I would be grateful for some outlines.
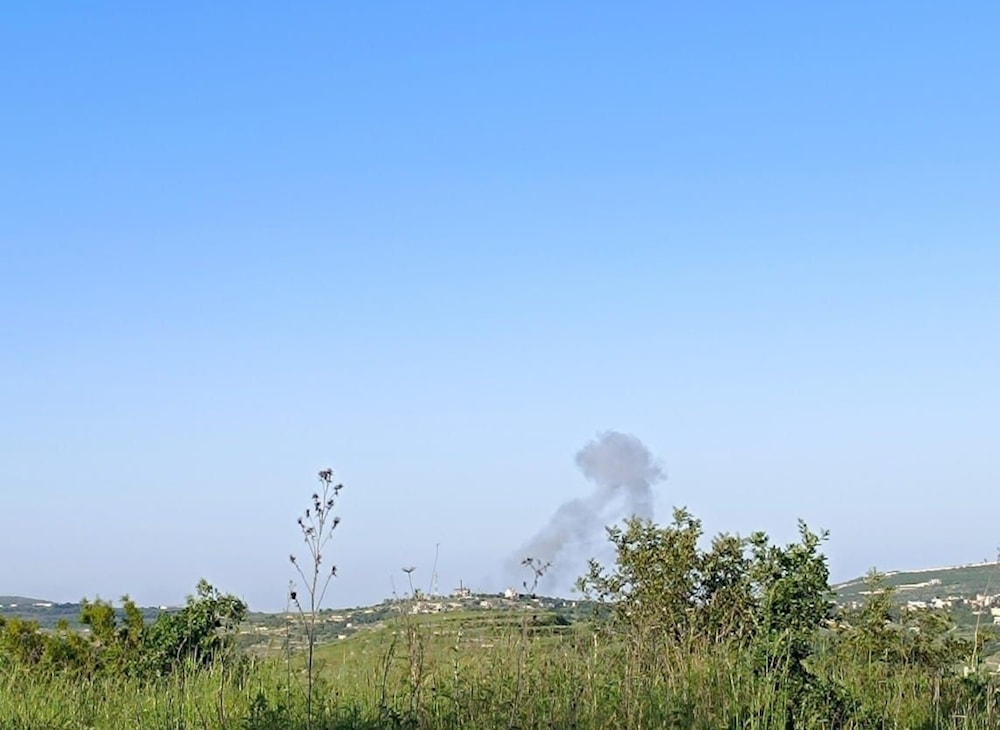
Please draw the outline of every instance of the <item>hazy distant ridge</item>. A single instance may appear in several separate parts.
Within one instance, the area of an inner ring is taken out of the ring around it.
[[[54,604],[55,602],[42,599],[19,596],[0,595],[0,606],[6,607],[12,604],[25,605],[32,605],[41,603],[48,604]]]

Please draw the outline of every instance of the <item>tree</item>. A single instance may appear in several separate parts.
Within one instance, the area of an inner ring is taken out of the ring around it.
[[[613,604],[615,620],[649,640],[655,634],[679,638],[689,630],[689,614],[700,585],[700,558],[697,543],[702,533],[700,522],[684,509],[675,509],[673,523],[663,528],[648,520],[633,518],[626,520],[624,527],[612,526],[607,528],[608,539],[615,548],[616,560],[613,569],[606,569],[595,560],[590,560],[588,573],[577,581],[578,590],[599,601]]]
[[[607,527],[608,538],[615,550],[616,564],[608,570],[592,559],[588,573],[578,581],[578,588],[591,597],[612,605],[615,624],[623,629],[628,649],[642,674],[656,665],[656,656],[664,649],[705,650],[707,645],[731,641],[737,651],[750,650],[756,672],[787,689],[789,726],[798,718],[831,708],[834,714],[822,719],[836,725],[842,722],[846,707],[838,687],[813,674],[805,662],[813,652],[817,633],[831,613],[833,604],[826,557],[818,550],[827,533],[812,533],[804,522],[799,523],[800,541],[782,547],[771,543],[767,535],[757,531],[749,539],[723,534],[716,537],[707,553],[698,547],[702,524],[684,509],[675,509],[672,523],[661,527],[647,520],[630,519],[621,527]]]
[[[781,547],[771,544],[767,535],[761,532],[754,533],[749,540],[751,549],[750,578],[758,596],[759,656],[763,662],[773,665],[775,661],[786,662],[793,673],[800,675],[806,672],[802,662],[812,652],[815,635],[832,613],[833,605],[833,594],[829,584],[829,572],[825,556],[819,552],[819,545],[828,538],[828,532],[812,533],[804,522],[799,520],[800,541]]]

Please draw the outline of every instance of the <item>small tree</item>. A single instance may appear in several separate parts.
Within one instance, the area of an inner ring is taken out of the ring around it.
[[[799,521],[800,541],[783,547],[771,544],[767,534],[755,532],[750,539],[752,555],[750,574],[759,598],[759,657],[764,665],[774,666],[774,662],[787,662],[786,667],[794,676],[803,676],[808,673],[802,663],[812,652],[815,635],[833,611],[833,593],[829,585],[829,572],[825,556],[819,550],[820,544],[828,538],[828,532],[813,533],[804,522]]]
[[[606,528],[616,554],[616,564],[608,570],[592,559],[589,572],[578,581],[578,588],[588,595],[611,605],[616,623],[625,630],[628,651],[640,677],[657,667],[664,652],[676,649],[703,651],[705,647],[724,640],[752,653],[756,672],[788,686],[788,718],[809,716],[816,697],[824,697],[840,713],[839,691],[810,672],[805,662],[813,652],[815,638],[833,609],[826,557],[818,550],[827,533],[812,533],[804,523],[799,522],[800,541],[786,546],[773,545],[765,533],[754,533],[749,539],[723,534],[716,537],[708,553],[700,549],[701,523],[684,509],[675,509],[673,521],[664,527],[640,518],[627,520],[624,525]],[[829,721],[834,724],[842,720],[838,715]]]
[[[230,594],[224,594],[202,578],[197,584],[195,594],[188,596],[184,607],[177,612],[162,612],[145,631],[146,650],[142,655],[145,662],[144,672],[163,675],[173,672],[189,660],[202,668],[226,656],[235,647],[235,637],[239,624],[246,618],[248,607],[242,600]]]
[[[839,624],[837,651],[843,658],[870,666],[878,662],[889,662],[898,648],[902,643],[899,639],[895,611],[895,587],[885,582],[885,575],[872,568],[865,578],[866,596],[861,606],[855,609],[843,609],[839,617]]]
[[[300,576],[307,595],[307,611],[293,582],[290,586],[289,598],[299,612],[305,630],[307,641],[307,721],[310,727],[312,722],[312,706],[314,679],[314,652],[317,636],[317,614],[326,594],[330,582],[337,572],[335,564],[328,569],[323,566],[325,548],[340,523],[340,518],[332,513],[343,485],[334,481],[332,469],[327,468],[317,473],[321,488],[312,494],[312,504],[297,521],[308,551],[309,566],[304,569],[294,554],[290,555],[290,561]]]
[[[579,591],[600,601],[613,604],[616,620],[630,629],[642,644],[648,644],[657,636],[678,639],[688,633],[690,613],[699,589],[701,559],[697,545],[702,532],[701,523],[684,509],[675,509],[673,523],[664,527],[647,520],[632,518],[626,520],[624,527],[612,526],[607,528],[608,537],[616,552],[616,563],[613,569],[606,569],[595,560],[591,560],[588,573],[576,582]]]
[[[813,533],[801,519],[799,525],[800,541],[782,547],[771,543],[767,535],[761,532],[754,533],[749,540],[751,551],[750,575],[758,601],[758,614],[753,656],[757,674],[771,678],[782,686],[787,698],[785,727],[795,727],[801,722],[809,726],[819,723],[826,727],[843,727],[854,710],[853,702],[839,685],[811,671],[807,661],[814,654],[818,633],[834,612],[833,592],[829,585],[829,572],[826,558],[818,549],[828,536],[828,532]]]

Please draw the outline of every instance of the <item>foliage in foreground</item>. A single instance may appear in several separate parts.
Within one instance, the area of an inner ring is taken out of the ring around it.
[[[752,656],[727,645],[689,645],[640,662],[620,643],[582,627],[555,640],[540,637],[523,644],[520,631],[497,637],[491,648],[457,644],[455,637],[437,637],[422,629],[419,653],[407,642],[402,624],[382,634],[345,643],[343,656],[320,661],[310,724],[316,728],[656,728],[916,728],[995,729],[1000,718],[1000,699],[995,686],[981,678],[930,672],[914,667],[838,665],[820,670],[843,697],[811,696],[790,720],[789,708],[800,702],[784,673],[759,673]],[[285,664],[271,659],[233,671],[225,663],[202,667],[188,663],[170,675],[151,682],[107,674],[85,682],[64,674],[46,674],[9,667],[0,672],[0,728],[62,729],[177,728],[298,730],[307,727],[304,662],[289,675]],[[842,710],[845,698],[852,705],[847,713]]]

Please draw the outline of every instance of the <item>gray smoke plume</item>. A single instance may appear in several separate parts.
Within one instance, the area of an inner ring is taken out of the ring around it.
[[[595,484],[595,490],[587,497],[570,500],[559,507],[546,524],[507,564],[507,575],[524,577],[528,571],[519,564],[528,556],[541,563],[552,563],[543,580],[544,586],[561,587],[566,577],[576,578],[582,570],[584,561],[593,555],[597,546],[604,538],[604,526],[626,516],[635,516],[649,519],[653,517],[653,485],[665,478],[663,471],[643,443],[634,436],[609,430],[585,445],[576,455],[576,463],[586,478]],[[623,497],[622,505],[613,505],[620,493]]]
[[[606,494],[612,495],[619,490],[625,491],[626,515],[651,519],[653,515],[653,502],[652,485],[663,479],[663,472],[643,443],[634,436],[608,430],[597,439],[588,443],[576,456],[576,463],[588,479],[592,481]]]

